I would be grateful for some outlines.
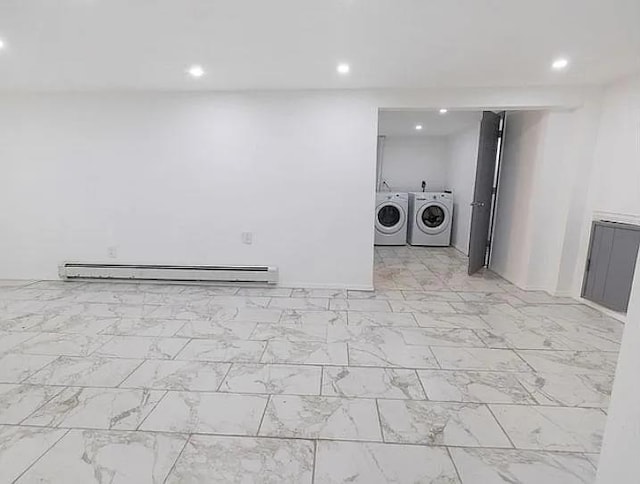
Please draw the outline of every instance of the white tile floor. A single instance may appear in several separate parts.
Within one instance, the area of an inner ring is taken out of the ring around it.
[[[0,482],[30,483],[210,483],[214,482],[353,483],[573,484],[593,482],[622,327],[620,323],[574,301],[521,291],[491,273],[468,278],[465,258],[452,249],[376,248],[375,292],[358,291],[135,284],[41,282],[0,284]]]

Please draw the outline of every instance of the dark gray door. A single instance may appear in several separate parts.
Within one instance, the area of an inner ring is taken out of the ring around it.
[[[614,227],[601,224],[594,224],[592,228],[590,253],[588,257],[587,268],[587,276],[585,279],[583,291],[583,296],[588,299],[601,303],[603,300],[605,287],[611,254],[611,250],[615,231]]]
[[[481,122],[475,183],[474,196],[472,204],[471,227],[469,247],[469,258],[468,273],[473,274],[486,265],[487,252],[489,240],[494,180],[496,169],[498,142],[500,135],[500,115],[485,110]]]
[[[586,268],[582,296],[611,309],[622,312],[626,311],[630,296],[638,252],[640,245],[640,227],[624,224],[609,222],[594,222],[592,229],[589,255]]]

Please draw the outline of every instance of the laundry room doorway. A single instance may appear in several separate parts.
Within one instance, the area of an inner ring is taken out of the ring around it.
[[[502,136],[505,119],[505,112],[465,110],[380,109],[378,120],[378,131],[376,176],[375,249],[374,286],[379,287],[394,287],[408,289],[440,289],[442,280],[456,273],[455,277],[467,277],[488,265],[496,199]],[[406,261],[413,261],[413,269],[407,270]],[[439,261],[441,267],[433,267]]]

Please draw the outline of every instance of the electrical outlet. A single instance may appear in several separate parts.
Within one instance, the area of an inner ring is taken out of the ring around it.
[[[253,242],[253,233],[251,232],[242,232],[241,237],[242,243],[247,245],[251,245]]]
[[[117,247],[115,246],[111,246],[107,248],[107,254],[108,258],[114,259],[117,258]]]

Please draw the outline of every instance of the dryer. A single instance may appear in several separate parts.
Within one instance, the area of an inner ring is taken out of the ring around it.
[[[405,245],[407,240],[408,200],[408,196],[406,193],[384,192],[377,192],[376,197],[375,224],[375,245]]]
[[[450,246],[453,211],[453,195],[448,192],[417,192],[409,194],[409,208],[408,241],[410,245],[425,246]]]

